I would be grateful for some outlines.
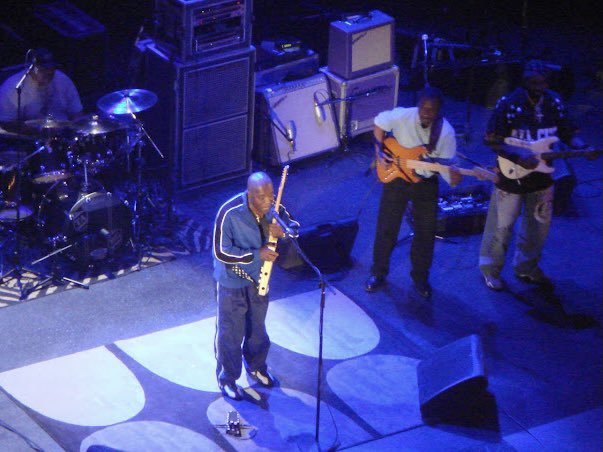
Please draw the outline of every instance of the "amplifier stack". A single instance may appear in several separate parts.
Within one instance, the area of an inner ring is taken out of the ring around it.
[[[330,26],[327,67],[320,69],[329,78],[330,94],[336,109],[340,137],[344,143],[351,137],[372,130],[374,117],[381,111],[393,109],[398,103],[399,68],[394,64],[394,39],[395,23],[393,18],[378,10],[373,10],[366,15],[352,16],[342,20],[332,22]]]
[[[252,0],[155,0],[155,19],[154,40],[146,47],[145,70],[145,88],[156,93],[159,99],[158,105],[146,114],[147,129],[168,156],[172,187],[177,190],[189,189],[250,173],[253,129],[255,48],[251,44],[251,16]]]

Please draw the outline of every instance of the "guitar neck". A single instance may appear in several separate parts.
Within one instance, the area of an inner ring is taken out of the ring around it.
[[[438,163],[421,161],[417,160],[406,160],[406,163],[409,168],[414,169],[428,170],[440,173],[449,172],[450,166]],[[457,168],[462,175],[475,176],[475,171],[471,169],[463,168]]]
[[[546,152],[540,155],[541,158],[546,161],[551,161],[555,159],[562,158],[581,157],[588,156],[592,156],[600,154],[603,152],[602,150],[572,150],[570,151],[558,151]]]

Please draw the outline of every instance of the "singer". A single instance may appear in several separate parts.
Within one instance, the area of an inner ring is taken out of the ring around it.
[[[59,65],[55,60],[53,55],[48,49],[40,48],[28,52],[27,61],[28,67],[7,79],[0,87],[0,122],[10,123],[19,120],[39,119],[50,116],[58,120],[74,119],[83,110],[79,94],[72,80],[64,73],[58,69]],[[17,84],[21,91],[21,111],[19,117],[18,96]]]
[[[292,230],[300,225],[291,220],[285,209],[281,208],[279,218],[286,223],[286,228],[273,221],[274,188],[270,177],[262,172],[255,172],[248,178],[246,191],[238,194],[226,202],[219,210],[215,220],[213,241],[214,277],[217,283],[217,330],[215,344],[217,380],[223,395],[234,400],[241,400],[244,396],[243,390],[235,383],[241,374],[243,362],[250,377],[263,387],[274,386],[275,378],[269,373],[266,362],[270,341],[264,325],[268,306],[268,296],[259,296],[257,283],[263,261],[275,261],[279,254],[265,245],[269,236],[286,238],[285,229]]]

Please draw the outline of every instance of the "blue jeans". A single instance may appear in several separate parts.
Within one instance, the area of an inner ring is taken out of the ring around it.
[[[546,189],[526,194],[514,194],[495,188],[492,194],[481,244],[479,260],[479,267],[482,274],[498,277],[503,269],[509,244],[512,237],[514,226],[523,208],[523,213],[516,241],[516,247],[513,260],[513,266],[516,274],[535,274],[540,271],[538,266],[543,248],[549,231],[552,216],[553,186]]]

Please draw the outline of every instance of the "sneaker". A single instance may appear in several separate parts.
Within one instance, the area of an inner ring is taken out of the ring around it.
[[[374,292],[379,290],[384,286],[385,282],[385,278],[382,277],[372,276],[366,281],[365,286],[365,290],[368,292]]]
[[[244,398],[243,389],[235,383],[219,383],[219,387],[223,395],[224,396],[233,400],[241,400]]]
[[[516,273],[516,278],[525,283],[543,286],[548,286],[553,284],[550,278],[544,274],[544,272],[538,268],[534,272],[530,273]]]
[[[483,274],[484,281],[487,287],[492,290],[495,291],[500,291],[504,290],[506,286],[505,282],[501,277],[492,275],[490,274]]]
[[[428,282],[426,281],[414,281],[413,286],[415,291],[422,297],[426,299],[430,298],[432,295],[432,288]]]
[[[249,375],[262,386],[266,387],[270,387],[274,386],[275,379],[267,370],[263,371],[257,370],[252,372],[248,372]]]

